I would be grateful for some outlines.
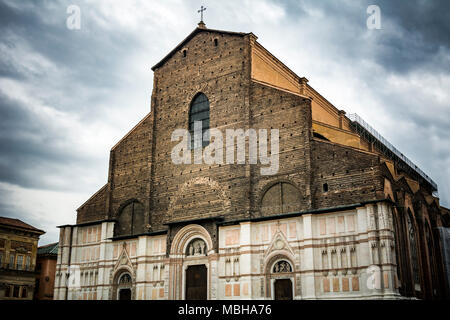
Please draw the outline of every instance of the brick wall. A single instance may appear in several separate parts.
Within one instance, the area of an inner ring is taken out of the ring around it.
[[[107,195],[107,186],[105,185],[84,204],[77,210],[77,224],[82,223],[101,220],[105,218],[106,214],[105,207]]]
[[[377,192],[382,191],[384,186],[379,163],[378,156],[373,154],[347,147],[327,142],[314,139],[312,145],[313,208],[324,208],[350,204],[377,199]],[[326,193],[323,189],[324,184],[328,184],[328,190]]]
[[[220,34],[207,32],[200,32],[191,41],[171,58],[160,68],[155,71],[155,85],[153,110],[155,118],[154,162],[151,201],[152,225],[156,228],[166,221],[207,217],[222,214],[226,216],[239,216],[245,213],[248,190],[248,179],[243,166],[208,165],[204,164],[174,165],[171,159],[171,150],[179,142],[171,142],[171,133],[178,128],[188,129],[189,110],[191,101],[198,92],[202,92],[208,97],[210,104],[210,127],[219,129],[223,132],[228,128],[242,128],[248,118],[249,56],[248,36]],[[218,46],[214,45],[214,38],[218,38]],[[187,50],[186,58],[182,53],[183,48]]]
[[[258,129],[279,129],[279,170],[277,174],[264,176],[260,172],[261,165],[252,165],[251,170],[252,174],[251,185],[252,212],[254,216],[261,216],[260,208],[261,199],[267,187],[274,183],[282,181],[288,181],[294,184],[298,188],[301,206],[302,211],[308,209],[311,203],[310,192],[310,147],[311,125],[311,103],[309,99],[256,83],[252,83],[252,88],[251,103],[251,127]]]
[[[111,152],[109,179],[109,213],[110,217],[117,217],[121,207],[125,202],[132,199],[136,199],[144,206],[146,214],[145,221],[148,222],[148,195],[150,191],[150,178],[151,166],[152,144],[152,117],[151,113],[114,147]]]
[[[165,222],[202,218],[221,215],[227,220],[262,215],[260,208],[262,196],[269,186],[280,181],[291,182],[299,191],[299,210],[346,204],[374,198],[374,177],[379,171],[370,168],[377,165],[377,157],[352,149],[311,140],[312,120],[310,99],[250,81],[250,63],[252,35],[226,34],[204,31],[197,34],[155,70],[154,85],[152,99],[152,112],[111,150],[109,181],[107,187],[98,194],[79,210],[78,223],[95,220],[107,213],[109,218],[117,217],[122,204],[134,198],[142,203],[145,209],[145,222],[151,224],[153,230],[165,229]],[[188,128],[190,102],[198,92],[202,92],[208,97],[210,104],[210,127],[219,129],[225,136],[225,129],[280,129],[279,170],[275,175],[264,176],[260,174],[261,165],[215,164],[176,165],[172,163],[171,154],[172,148],[180,142],[171,142],[171,134],[175,129]],[[326,196],[321,192],[323,183],[328,183],[330,190]],[[214,39],[218,40],[216,47]]]

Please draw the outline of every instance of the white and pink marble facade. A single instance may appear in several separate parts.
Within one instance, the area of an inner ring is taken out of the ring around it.
[[[55,283],[55,299],[118,299],[114,284],[124,271],[132,276],[132,299],[185,299],[185,270],[191,265],[205,264],[208,271],[208,299],[274,299],[274,283],[276,279],[291,279],[294,299],[347,299],[398,298],[395,251],[391,209],[388,203],[366,204],[350,210],[309,214],[286,218],[261,221],[251,221],[219,227],[219,248],[217,253],[212,246],[212,242],[207,231],[199,225],[188,225],[179,231],[172,242],[171,248],[166,248],[166,235],[148,236],[112,241],[114,222],[104,222],[100,225],[61,228],[61,241]],[[207,247],[207,255],[185,256],[187,244],[197,238],[204,240]],[[67,286],[69,252],[72,269],[79,269],[79,286]],[[289,272],[273,273],[273,265],[280,261],[288,261],[292,268]],[[70,248],[70,235],[72,231],[72,244]]]

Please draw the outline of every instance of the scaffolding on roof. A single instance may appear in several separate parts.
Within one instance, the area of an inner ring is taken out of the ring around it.
[[[419,176],[429,183],[435,192],[437,197],[437,184],[415,164],[396,148],[372,127],[358,115],[356,113],[348,115],[353,127],[358,134],[364,138],[370,143],[373,143],[374,147],[376,148],[386,156],[397,164],[399,168],[409,173],[413,176]]]

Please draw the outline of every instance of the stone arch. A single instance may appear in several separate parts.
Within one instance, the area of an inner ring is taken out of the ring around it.
[[[173,255],[181,256],[181,257],[185,256],[188,244],[194,239],[197,238],[201,239],[205,242],[207,247],[206,250],[207,256],[214,252],[212,240],[210,235],[208,231],[203,227],[195,224],[191,224],[186,226],[179,230],[173,239],[170,250],[170,254]]]
[[[274,251],[267,256],[264,262],[265,267],[264,268],[264,272],[266,275],[271,273],[271,269],[276,262],[280,260],[284,260],[288,261],[291,265],[292,269],[292,272],[295,272],[296,268],[295,267],[295,257],[286,249],[281,249],[283,250],[278,250]]]
[[[112,276],[112,284],[111,299],[114,300],[118,300],[119,298],[118,294],[120,289],[130,289],[131,291],[131,300],[134,300],[136,295],[135,294],[135,276],[134,271],[131,267],[127,265],[123,265],[114,272]],[[120,284],[119,281],[123,275],[129,275],[131,279],[131,282],[127,284]]]
[[[262,215],[268,215],[286,213],[293,212],[297,212],[301,210],[301,195],[300,190],[296,184],[288,180],[277,180],[266,185],[261,191],[259,199],[259,207]]]
[[[406,295],[405,289],[407,274],[406,270],[407,266],[407,260],[405,251],[406,245],[405,243],[406,239],[403,220],[400,214],[398,209],[394,206],[392,211],[393,219],[394,240],[395,244],[395,251],[396,255],[395,260],[397,267],[397,275],[399,283],[399,290],[402,295]]]
[[[438,292],[439,283],[438,276],[438,271],[436,263],[435,242],[430,222],[427,217],[424,226],[424,239],[426,243],[426,247],[427,255],[425,261],[427,261],[427,267],[429,276],[431,279],[429,286],[430,288],[430,296],[432,297],[437,296]]]
[[[292,281],[292,285],[294,292],[297,292],[297,280],[295,276],[296,271],[295,262],[294,264],[295,259],[289,251],[285,249],[281,250],[277,250],[268,255],[265,260],[264,264],[265,286],[265,296],[270,299],[273,295],[272,289],[275,280],[280,279],[289,279]],[[274,265],[280,261],[285,261],[289,263],[291,267],[291,272],[281,273],[274,273],[273,270]],[[297,294],[293,294],[294,297]]]
[[[411,276],[412,281],[413,293],[417,291],[421,292],[423,288],[422,289],[421,272],[420,248],[420,244],[419,229],[414,214],[411,208],[406,208],[406,222],[407,234],[406,232],[408,246],[409,258],[410,263],[411,267]]]
[[[215,264],[215,260],[211,259],[214,254],[213,243],[209,232],[202,226],[195,224],[190,224],[180,229],[175,235],[170,246],[170,258],[169,299],[184,299],[187,293],[186,272],[189,267],[199,265],[205,265],[207,272],[207,284],[206,282],[207,297],[210,298],[210,286],[215,284],[210,278],[217,276],[211,273],[211,264]],[[202,254],[190,256],[186,254],[189,245],[194,240],[198,240],[201,239],[206,245],[206,247]]]

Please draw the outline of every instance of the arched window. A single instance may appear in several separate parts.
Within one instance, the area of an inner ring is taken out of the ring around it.
[[[411,259],[412,269],[413,273],[414,289],[417,291],[421,291],[420,280],[419,271],[420,273],[419,266],[419,262],[416,239],[415,230],[412,219],[410,214],[409,212],[406,216],[407,218],[407,222],[408,236]]]
[[[210,114],[210,108],[209,101],[205,94],[199,92],[194,98],[191,103],[189,114],[189,131],[191,135],[191,147],[196,148],[202,146],[207,146],[209,143]],[[196,121],[201,122],[202,126],[202,132],[203,142],[199,141],[194,141],[194,125]]]
[[[142,204],[136,201],[133,201],[122,208],[118,218],[118,222],[116,226],[116,236],[128,235],[132,235],[139,234],[144,232],[144,208]]]
[[[278,183],[270,187],[265,193],[262,199],[261,206],[261,211],[263,215],[270,214],[275,214],[295,212],[300,211],[301,207],[300,197],[300,193],[298,189],[290,183]]]
[[[432,236],[431,228],[429,224],[426,225],[425,231],[428,253],[428,257],[430,269],[432,281],[432,293],[433,295],[437,295],[438,282],[437,279],[437,273],[434,255],[434,244]]]
[[[395,271],[397,275],[399,290],[401,294],[404,294],[404,286],[403,284],[404,280],[403,276],[404,270],[404,250],[400,250],[403,246],[403,231],[399,228],[398,217],[398,212],[396,208],[394,208],[392,214],[391,214],[393,226],[394,236],[394,245],[395,243],[393,259],[396,266],[396,270]]]

